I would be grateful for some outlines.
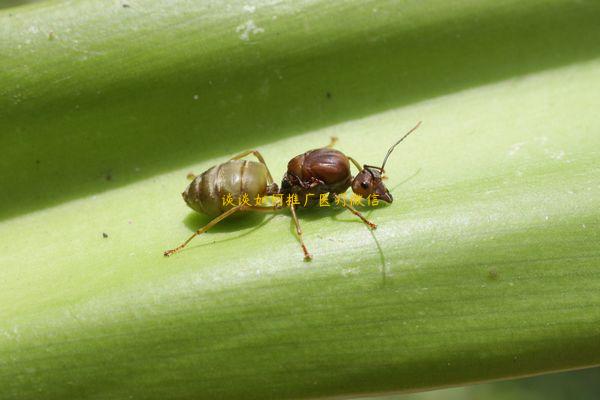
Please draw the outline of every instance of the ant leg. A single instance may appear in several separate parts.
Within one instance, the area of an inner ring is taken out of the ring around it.
[[[323,180],[313,177],[310,178],[310,183],[306,186],[308,187],[302,187],[306,189],[311,189],[317,186],[321,185],[325,185],[325,183]]]
[[[355,159],[351,157],[347,157],[356,167],[359,171],[362,171],[364,167],[361,167],[361,165]],[[387,176],[383,175],[381,177],[382,180],[387,180]],[[367,165],[366,167],[368,167]]]
[[[358,170],[359,172],[363,170],[363,168],[355,159],[351,157],[347,157],[355,166]]]
[[[324,182],[323,181],[313,177],[310,178],[310,183],[308,183],[301,179],[295,174],[288,171],[287,175],[294,177],[295,181],[293,184],[296,184],[300,186],[304,189],[310,189],[318,185],[319,184],[324,184]]]
[[[243,207],[239,205],[233,208],[232,208],[221,214],[215,218],[202,228],[198,230],[192,235],[184,242],[182,244],[175,248],[164,252],[164,256],[167,257],[179,251],[185,247],[193,238],[207,231],[212,227],[224,219],[228,217],[238,211]]]
[[[368,220],[358,211],[351,205],[340,199],[338,195],[335,195],[336,199],[338,200],[338,204],[347,209],[362,220],[366,225],[372,229],[376,229],[377,225],[373,223]]]
[[[302,232],[296,213],[294,204],[290,204],[290,208],[296,228],[296,232],[300,241],[301,245],[304,255],[304,259],[305,261],[309,261],[313,258],[312,257],[308,251],[303,241]]]
[[[259,151],[255,150],[249,150],[235,156],[230,159],[233,160],[237,160],[242,158],[250,154],[252,154],[265,166],[267,173],[267,184],[271,186],[274,182],[274,181],[267,165],[264,159]]]
[[[231,215],[237,211],[250,211],[271,212],[283,210],[277,206],[271,206],[267,207],[255,206],[239,205],[233,208],[232,208],[218,216],[207,224],[206,226],[202,228],[197,231],[191,236],[182,244],[176,248],[171,250],[165,251],[164,254],[165,256],[169,256],[179,251],[185,247],[194,237],[203,233],[207,231],[219,222]]]
[[[335,144],[338,140],[339,139],[335,136],[331,136],[330,139],[330,143],[325,147],[328,148],[333,148]]]

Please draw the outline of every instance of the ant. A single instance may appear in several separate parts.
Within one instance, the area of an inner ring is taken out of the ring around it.
[[[369,165],[361,165],[356,160],[333,148],[336,139],[332,138],[330,145],[318,149],[310,150],[291,159],[288,164],[280,189],[275,183],[262,155],[257,150],[250,150],[239,154],[224,163],[212,167],[194,178],[182,195],[188,206],[198,212],[214,218],[205,226],[198,230],[179,246],[164,252],[164,256],[169,256],[181,250],[195,237],[207,231],[221,221],[237,212],[248,211],[271,212],[281,210],[281,205],[263,206],[246,204],[226,204],[221,200],[227,197],[240,199],[243,195],[252,198],[278,195],[282,196],[297,196],[300,204],[306,207],[314,206],[322,195],[327,195],[327,199],[341,205],[358,217],[371,229],[375,229],[376,225],[368,220],[350,204],[340,201],[339,195],[351,188],[354,193],[362,197],[375,196],[385,202],[392,203],[394,199],[383,182],[385,164],[395,147],[420,126],[421,121],[390,147],[380,167]],[[295,204],[291,201],[290,208],[304,255],[305,261],[310,261],[312,257],[305,246],[302,236],[302,231],[297,217]],[[351,176],[350,162],[360,171],[355,177]],[[259,161],[240,160],[252,153]]]

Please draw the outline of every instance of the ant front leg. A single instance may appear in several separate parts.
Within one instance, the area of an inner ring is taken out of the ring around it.
[[[344,199],[340,199],[339,195],[335,194],[335,198],[338,204],[347,209],[362,220],[368,227],[372,229],[376,229],[378,226],[367,219],[357,210],[351,205],[346,203]]]
[[[296,228],[296,232],[300,241],[301,245],[304,255],[304,260],[309,262],[312,258],[312,257],[308,251],[304,243],[302,234],[303,234],[297,217],[294,204],[292,203],[290,206],[290,208],[292,215]]]
[[[363,168],[360,163],[358,163],[355,159],[351,157],[347,157],[355,166],[358,170],[359,172],[362,171]]]
[[[370,167],[365,165],[361,167],[361,165],[358,161],[351,157],[347,156],[348,160],[350,160],[355,166],[359,172],[361,171],[366,167]],[[383,180],[387,180],[387,176],[381,176],[382,181]]]

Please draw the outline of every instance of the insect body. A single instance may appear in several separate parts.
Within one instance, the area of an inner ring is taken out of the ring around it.
[[[320,195],[325,195],[330,200],[339,200],[339,194],[345,193],[350,186],[355,193],[365,197],[376,195],[380,199],[389,203],[394,200],[383,183],[383,176],[385,164],[394,147],[418,127],[420,122],[388,150],[381,167],[366,165],[361,166],[356,160],[332,148],[334,142],[324,148],[312,150],[295,157],[288,164],[287,171],[282,181],[281,190],[275,184],[264,160],[259,152],[253,150],[242,153],[224,163],[212,167],[200,175],[195,176],[182,195],[188,206],[196,211],[214,218],[205,226],[197,231],[178,247],[164,252],[164,256],[169,256],[181,250],[196,236],[202,234],[221,221],[239,211],[280,211],[282,205],[268,206],[252,205],[239,201],[244,196],[249,199],[259,196],[279,195],[284,196],[297,195],[301,205],[311,206],[320,200]],[[294,203],[290,202],[289,206],[306,261],[312,258],[303,241],[301,228],[297,217]],[[360,218],[366,224],[373,229],[377,226],[369,221],[349,203],[337,201],[344,207]],[[252,153],[260,162],[239,160]],[[354,178],[351,174],[350,162],[360,171]],[[238,199],[238,204],[223,202],[226,197]]]
[[[212,167],[203,173],[195,177],[182,194],[185,201],[189,207],[196,211],[215,218],[204,227],[196,232],[182,244],[174,249],[165,251],[164,255],[169,256],[185,247],[194,237],[205,232],[217,223],[238,211],[273,211],[276,207],[265,207],[246,204],[225,203],[223,199],[228,197],[238,200],[244,196],[253,199],[258,196],[264,197],[278,192],[278,188],[273,179],[264,160],[259,152],[252,150],[240,154],[226,162]],[[260,162],[241,160],[240,159],[250,154],[255,156]]]
[[[329,201],[337,199],[339,204],[353,213],[372,229],[376,228],[375,224],[369,221],[350,204],[339,200],[338,195],[346,192],[351,187],[353,192],[362,197],[374,196],[388,203],[392,203],[393,198],[383,182],[384,168],[388,158],[395,147],[419,126],[420,122],[407,133],[388,150],[381,167],[366,165],[361,166],[356,160],[332,148],[334,141],[327,147],[308,151],[293,158],[288,164],[287,171],[283,178],[280,192],[285,195],[298,195],[300,205],[314,206],[321,196],[327,194]],[[305,260],[310,260],[311,256],[302,240],[302,231],[297,218],[294,203],[290,207],[304,254]],[[350,162],[355,165],[360,172],[353,178],[350,169]]]

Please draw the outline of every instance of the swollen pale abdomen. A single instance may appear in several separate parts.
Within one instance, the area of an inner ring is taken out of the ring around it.
[[[227,204],[224,201],[230,193],[234,205],[237,205],[244,194],[247,194],[250,204],[254,204],[257,195],[264,196],[267,184],[266,175],[266,168],[261,162],[233,160],[213,167],[196,177],[182,194],[188,206],[198,212],[211,216],[216,216],[234,206]]]

